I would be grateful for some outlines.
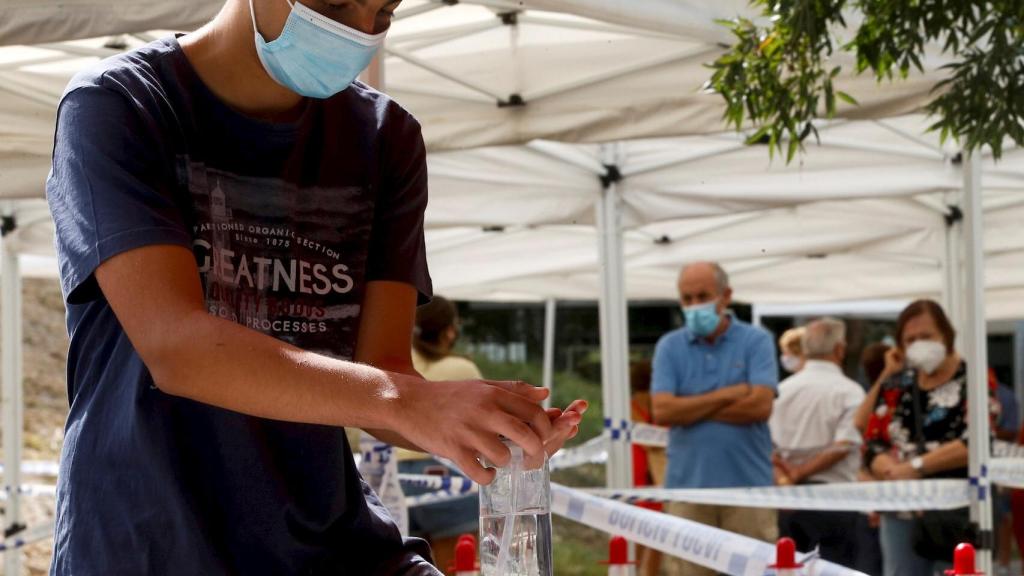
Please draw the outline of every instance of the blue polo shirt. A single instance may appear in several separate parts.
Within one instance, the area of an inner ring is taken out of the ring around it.
[[[684,328],[666,334],[658,342],[653,360],[652,393],[669,393],[679,396],[704,394],[726,386],[742,383],[767,386],[776,389],[778,377],[776,353],[772,337],[767,331],[731,317],[730,327],[712,344]],[[752,487],[773,485],[773,477],[770,459],[772,446],[767,422],[741,425],[706,420],[689,426],[673,426],[670,431],[666,488]]]

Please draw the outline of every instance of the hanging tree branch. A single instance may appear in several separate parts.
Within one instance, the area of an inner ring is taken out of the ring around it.
[[[770,152],[784,152],[789,163],[810,135],[818,136],[813,120],[834,117],[837,99],[856,105],[854,98],[834,88],[834,81],[843,70],[829,61],[836,50],[855,53],[857,74],[871,69],[879,82],[908,77],[913,68],[922,72],[926,46],[937,45],[953,60],[943,68],[948,74],[934,89],[926,110],[935,121],[929,128],[940,132],[942,141],[953,136],[969,151],[988,145],[997,159],[1001,156],[1004,138],[1024,147],[1024,0],[752,0],[767,24],[743,18],[719,22],[729,28],[735,39],[729,51],[710,65],[715,70],[707,86],[721,95],[726,102],[725,121],[739,131],[749,122],[755,129],[747,143],[768,143]],[[858,12],[864,17],[851,42],[839,46],[835,40],[834,31],[848,28],[842,12]]]

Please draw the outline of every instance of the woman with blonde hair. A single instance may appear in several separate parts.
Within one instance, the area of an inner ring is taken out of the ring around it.
[[[806,359],[804,354],[802,341],[805,331],[803,326],[787,329],[779,339],[778,343],[780,351],[780,364],[787,373],[797,373],[803,366]]]

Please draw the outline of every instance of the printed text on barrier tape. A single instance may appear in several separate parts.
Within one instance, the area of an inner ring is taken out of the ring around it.
[[[587,489],[587,493],[616,500],[631,502],[643,501],[668,502],[678,501],[720,505],[782,509],[870,511],[905,511],[953,509],[969,505],[969,488],[966,480],[941,479],[880,482],[846,483],[771,487],[714,489],[672,489],[646,488],[629,490]]]
[[[551,484],[552,512],[613,535],[620,535],[637,543],[733,576],[764,576],[767,566],[774,561],[775,551],[774,545],[744,536],[676,517],[600,498],[556,484]],[[808,562],[805,573],[809,576],[864,576],[858,572],[816,558]]]

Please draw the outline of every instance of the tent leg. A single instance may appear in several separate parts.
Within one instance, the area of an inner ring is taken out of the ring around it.
[[[971,490],[971,520],[976,522],[981,534],[981,545],[978,551],[979,571],[992,575],[992,549],[993,539],[991,487],[987,475],[990,447],[989,401],[987,359],[987,335],[984,293],[984,274],[983,217],[980,155],[964,153],[964,183],[966,299],[964,309],[965,346],[968,372],[969,474],[975,489]]]
[[[544,339],[543,348],[542,382],[544,387],[551,392],[544,402],[544,407],[547,408],[551,407],[553,392],[553,383],[555,340],[556,317],[557,309],[556,300],[549,298],[545,303]]]
[[[954,326],[962,329],[965,325],[966,319],[963,313],[964,294],[963,289],[963,252],[962,241],[964,232],[961,212],[959,203],[950,205],[945,230],[945,256],[943,270],[943,304]],[[964,344],[962,336],[958,333],[956,345],[960,348]]]
[[[607,172],[602,179],[603,187],[602,196],[597,208],[601,264],[601,289],[600,308],[602,384],[605,424],[610,431],[606,483],[609,488],[627,488],[632,486],[632,460],[629,440],[630,418],[630,396],[628,358],[628,304],[625,296],[623,250],[623,233],[619,208],[618,182],[620,173],[617,167],[621,158],[621,147],[615,143],[602,145],[603,162]]]
[[[11,231],[5,226],[4,242],[0,242],[0,348],[2,379],[2,393],[0,399],[3,422],[4,490],[7,495],[4,514],[4,534],[15,533],[24,527],[22,521],[19,490],[21,483],[22,436],[23,424],[22,408],[21,351],[21,282],[18,257],[13,246],[5,240]],[[20,549],[4,554],[4,574],[21,574],[21,558]],[[12,217],[9,211],[5,211],[5,220]]]

